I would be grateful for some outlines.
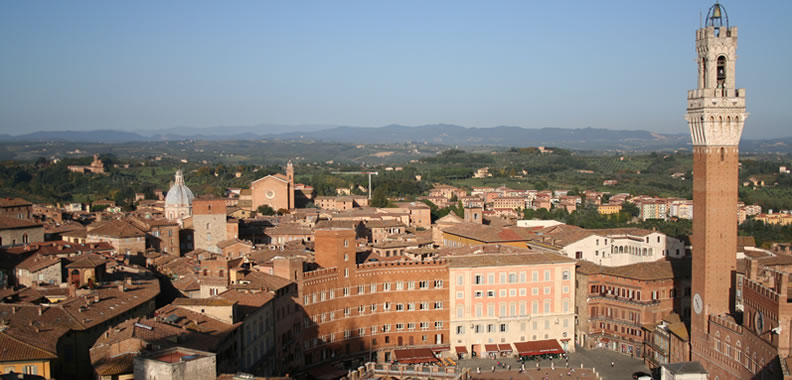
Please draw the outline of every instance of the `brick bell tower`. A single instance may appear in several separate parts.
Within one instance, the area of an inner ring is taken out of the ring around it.
[[[686,118],[689,124],[693,146],[693,201],[694,205],[692,247],[692,303],[691,331],[693,360],[699,360],[695,352],[703,352],[707,346],[708,316],[729,313],[731,309],[732,274],[736,268],[738,180],[738,147],[745,119],[748,115],[745,111],[745,90],[735,88],[735,70],[738,28],[729,26],[727,14],[723,6],[716,2],[708,11],[705,27],[696,30],[696,42],[698,77],[698,88],[688,92],[688,104]]]

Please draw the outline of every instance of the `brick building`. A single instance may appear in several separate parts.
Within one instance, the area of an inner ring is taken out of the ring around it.
[[[326,229],[316,231],[316,262],[321,268],[303,273],[300,301],[306,313],[303,323],[302,340],[305,366],[311,366],[332,359],[336,361],[368,360],[389,361],[395,359],[394,350],[401,348],[415,348],[422,347],[440,351],[448,351],[448,267],[446,261],[438,260],[420,262],[358,263],[356,258],[355,231],[351,229]]]
[[[642,357],[644,353],[644,344],[647,334],[647,326],[651,330],[667,316],[674,312],[687,317],[690,312],[689,306],[690,294],[690,260],[667,260],[616,267],[601,266],[582,260],[578,261],[576,286],[577,344],[587,348],[600,348],[613,350],[635,357]]]

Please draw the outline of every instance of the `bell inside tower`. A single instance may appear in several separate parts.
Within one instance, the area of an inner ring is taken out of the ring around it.
[[[726,58],[723,56],[719,56],[717,59],[717,88],[725,88],[726,72]]]

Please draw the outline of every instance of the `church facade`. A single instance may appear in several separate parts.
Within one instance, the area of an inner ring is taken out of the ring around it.
[[[251,207],[251,211],[256,211],[259,206],[266,205],[270,206],[274,210],[293,210],[295,207],[295,194],[294,171],[292,160],[287,163],[285,175],[280,173],[266,176],[257,180],[252,182],[250,187],[252,200]]]

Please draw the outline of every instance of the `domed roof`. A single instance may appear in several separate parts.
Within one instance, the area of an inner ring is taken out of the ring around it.
[[[194,198],[192,191],[184,184],[184,178],[181,170],[177,170],[174,184],[167,193],[165,200],[165,206],[172,206],[191,205],[191,203]]]

